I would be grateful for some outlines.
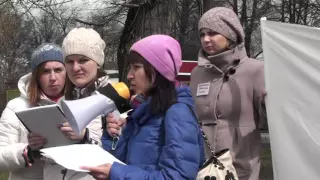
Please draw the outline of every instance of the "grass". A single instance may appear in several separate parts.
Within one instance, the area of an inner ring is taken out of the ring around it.
[[[262,145],[261,157],[261,161],[260,178],[258,179],[263,180],[273,180],[273,176],[272,161],[270,145],[269,144],[267,145]]]
[[[6,93],[6,102],[10,101],[10,100],[20,96],[20,91],[18,89],[14,89],[12,90],[7,90]]]
[[[0,180],[8,180],[8,173],[1,173],[0,171]]]

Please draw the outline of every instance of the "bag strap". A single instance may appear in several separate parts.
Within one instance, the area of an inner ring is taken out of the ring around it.
[[[205,155],[204,158],[204,164],[201,166],[205,167],[209,164],[211,163],[215,164],[215,166],[222,170],[225,168],[223,164],[219,161],[214,152],[202,128],[200,121],[198,119],[196,114],[191,105],[190,105],[186,103],[182,103],[186,105],[188,105],[187,106],[192,114],[193,117],[195,118],[199,125],[199,127],[201,131],[203,137],[205,141],[205,142],[210,150],[212,155],[209,159],[206,159]],[[166,113],[165,112],[163,122],[161,123],[163,130],[164,128],[164,126]],[[177,101],[176,103],[178,103]]]
[[[196,120],[198,123],[203,137],[206,144],[211,152],[212,156],[215,156],[215,153],[212,147],[209,142],[207,137],[202,128],[202,124],[201,123],[198,119],[193,109],[190,105],[185,103],[187,105],[193,116]]]
[[[187,105],[193,116],[197,121],[199,125],[200,129],[202,133],[202,135],[208,147],[211,152],[212,156],[208,159],[207,160],[204,156],[204,160],[205,162],[202,167],[207,167],[207,165],[211,163],[215,164],[215,168],[216,167],[221,170],[225,169],[225,167],[221,161],[216,157],[216,155],[209,142],[206,135],[205,134],[203,130],[200,122],[197,117],[195,112],[192,107],[188,104],[184,103]]]
[[[197,116],[191,105],[190,105],[186,103],[180,102],[186,105],[189,109],[192,114],[192,115],[196,120],[198,122],[199,126],[200,129],[204,140],[206,145],[207,145],[212,155],[212,158],[213,156],[216,160],[215,152],[209,142],[207,137],[202,128],[202,125],[200,121],[199,121]],[[165,119],[166,114],[165,112],[164,119]],[[164,126],[164,122],[163,121],[162,126]],[[207,160],[205,157],[205,161]],[[176,103],[178,103],[177,101]]]

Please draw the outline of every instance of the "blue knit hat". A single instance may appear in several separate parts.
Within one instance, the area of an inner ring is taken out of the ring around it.
[[[31,68],[33,72],[40,64],[41,64],[45,62],[52,61],[56,61],[60,62],[64,64],[63,52],[59,46],[53,43],[42,43],[33,53],[31,59]]]

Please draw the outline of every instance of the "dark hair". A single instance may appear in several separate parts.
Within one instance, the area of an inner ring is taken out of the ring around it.
[[[73,91],[75,87],[75,85],[73,84],[68,76],[66,76],[65,91],[65,99],[68,100],[73,100],[76,98],[73,95]],[[98,68],[97,72],[97,76],[88,84],[86,88],[87,88],[88,94],[90,94],[94,92],[96,90],[95,83],[97,80],[99,78],[107,75],[107,74],[103,69],[99,68]]]
[[[133,51],[131,51],[129,57],[129,64],[132,64],[139,63],[143,65],[146,75],[149,81],[152,82],[152,86],[150,88],[146,93],[146,96],[151,97],[151,103],[150,107],[153,114],[161,114],[166,112],[172,104],[176,103],[177,99],[176,89],[175,86],[175,82],[170,81],[163,76],[148,62],[139,54]]]

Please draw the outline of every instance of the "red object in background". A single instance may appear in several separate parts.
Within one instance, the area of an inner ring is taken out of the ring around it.
[[[190,80],[191,70],[192,72],[193,68],[197,66],[197,61],[182,61],[182,65],[180,69],[179,76],[178,74],[177,80],[185,83],[189,84]]]

